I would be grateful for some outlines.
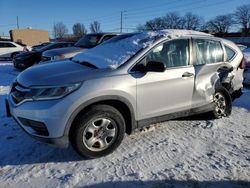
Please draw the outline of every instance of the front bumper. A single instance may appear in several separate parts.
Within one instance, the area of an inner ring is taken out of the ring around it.
[[[6,112],[8,117],[12,116],[14,119],[26,133],[32,137],[40,141],[47,143],[56,145],[60,147],[67,147],[69,144],[68,135],[64,134],[66,123],[70,115],[67,111],[68,108],[65,108],[65,105],[69,105],[71,102],[68,100],[64,100],[38,101],[34,101],[26,102],[22,104],[18,105],[15,104],[10,94],[6,100]],[[45,127],[39,127],[39,125],[43,125]],[[28,124],[27,121],[33,122]],[[26,124],[25,122],[26,119]]]
[[[24,69],[28,67],[26,64],[26,62],[22,60],[13,59],[13,64],[15,68],[20,69]]]
[[[43,62],[52,61],[53,59],[53,57],[46,56],[42,56],[42,58],[41,62]]]

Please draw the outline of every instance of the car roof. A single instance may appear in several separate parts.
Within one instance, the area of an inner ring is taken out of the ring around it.
[[[119,35],[122,33],[116,32],[100,32],[98,33],[90,33],[85,35]]]
[[[160,35],[168,37],[173,37],[190,36],[206,36],[206,37],[208,36],[213,37],[213,35],[207,33],[191,30],[174,29],[164,29],[166,30],[152,31],[146,31],[147,33],[150,32],[152,36],[153,35]]]
[[[0,41],[0,42],[9,43],[14,43],[16,42],[10,41]]]

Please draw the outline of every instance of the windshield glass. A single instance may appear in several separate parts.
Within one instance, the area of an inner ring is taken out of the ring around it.
[[[119,36],[112,38],[112,39],[84,52],[77,55],[73,58],[73,61],[83,62],[84,61],[92,64],[98,68],[108,68],[115,69],[117,68],[129,60],[133,56],[137,53],[142,49],[146,48],[153,45],[156,41],[162,38],[175,38],[184,35],[196,34],[208,36],[212,36],[211,35],[195,31],[185,30],[173,30],[169,29],[169,30],[156,31],[137,33],[119,35]]]
[[[50,49],[53,48],[54,45],[57,45],[55,43],[51,43],[49,44],[37,49],[33,49],[36,51],[42,52]]]
[[[102,36],[101,34],[96,34],[94,35],[86,35],[82,38],[74,45],[75,47],[86,48],[91,48],[97,45],[98,42]]]
[[[108,41],[94,48],[88,50],[83,53],[76,55],[73,59],[73,61],[83,62],[84,61],[88,62],[94,65],[99,68],[110,68],[114,69],[124,63],[139,51],[143,48],[147,46],[152,42],[153,42],[153,38],[152,38],[154,35],[151,36],[150,32],[146,33],[137,33],[120,35],[116,37],[115,37]]]

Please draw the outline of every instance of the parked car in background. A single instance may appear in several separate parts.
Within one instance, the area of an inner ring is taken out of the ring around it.
[[[21,52],[30,51],[31,49],[32,48],[24,44],[20,43],[13,42],[9,41],[0,41],[0,59],[13,59],[13,57]]]
[[[237,44],[237,45],[240,49],[242,51],[248,47],[246,46],[241,44]]]
[[[46,43],[42,43],[37,45],[32,46],[33,51],[34,50],[38,50],[40,48],[52,43],[53,42],[44,42]]]
[[[7,114],[12,116],[27,133],[40,140],[67,147],[70,141],[74,148],[79,154],[92,158],[104,156],[115,150],[121,143],[125,134],[129,134],[135,130],[149,124],[185,116],[211,111],[215,118],[219,118],[230,115],[232,107],[230,94],[242,88],[242,84],[234,79],[243,80],[242,76],[244,65],[242,52],[234,43],[205,33],[185,30],[163,30],[163,31],[126,34],[118,36],[104,43],[75,56],[75,58],[38,65],[26,70],[18,76],[12,87],[6,103]]]
[[[14,67],[21,70],[25,69],[35,64],[36,64],[41,61],[42,57],[41,54],[47,50],[58,48],[60,48],[69,47],[74,45],[74,43],[68,42],[53,42],[55,43],[51,43],[43,47],[36,49],[32,50],[32,51],[16,55],[13,60]]]
[[[108,40],[115,36],[116,36],[120,33],[96,33],[94,34],[88,34],[83,37],[77,42],[75,44],[73,47],[58,49],[49,50],[43,53],[42,56],[42,61],[60,60],[61,59],[70,58],[76,55],[77,54],[82,52],[86,50],[94,47],[102,43],[103,42]]]

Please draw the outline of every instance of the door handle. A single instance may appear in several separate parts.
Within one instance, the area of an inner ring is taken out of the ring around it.
[[[195,74],[188,72],[184,72],[186,73],[183,73],[182,77],[184,78],[189,77],[193,77],[194,75]]]

